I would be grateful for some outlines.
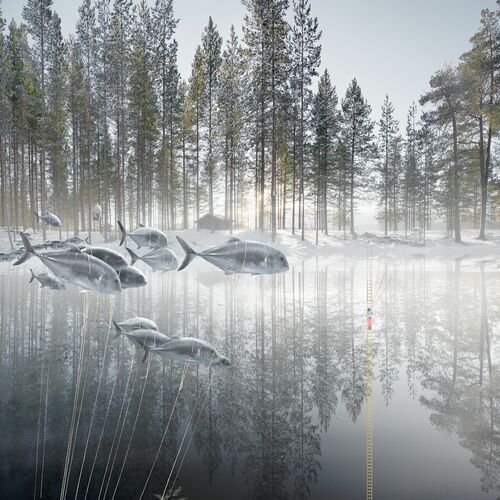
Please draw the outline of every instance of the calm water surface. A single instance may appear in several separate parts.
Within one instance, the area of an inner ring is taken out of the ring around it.
[[[70,285],[65,292],[46,290],[29,283],[29,268],[13,269],[2,263],[0,275],[0,499],[67,498],[152,499],[175,484],[188,499],[358,499],[364,496],[366,263],[362,260],[311,260],[294,263],[288,273],[276,276],[227,276],[202,261],[181,273],[147,273],[148,287],[124,291],[118,298],[80,292]],[[496,499],[500,493],[500,399],[499,370],[500,273],[486,264],[421,260],[393,261],[379,259],[374,261],[374,379],[373,383],[374,481],[375,499]],[[155,355],[148,363],[124,337],[114,341],[111,319],[119,321],[137,314],[153,319],[168,336],[196,336],[210,341],[233,362],[233,368],[213,370],[164,361]]]

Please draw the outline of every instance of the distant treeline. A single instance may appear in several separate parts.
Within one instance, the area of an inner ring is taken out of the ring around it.
[[[12,20],[8,26],[0,15],[0,226],[37,227],[34,211],[58,213],[67,229],[108,232],[120,218],[131,227],[140,222],[166,229],[189,228],[204,212],[219,213],[236,224],[272,231],[285,227],[304,236],[305,226],[324,232],[334,229],[355,234],[356,201],[361,197],[378,203],[378,216],[386,232],[431,228],[431,222],[439,218],[459,242],[461,221],[475,228],[484,239],[486,223],[500,214],[500,189],[495,177],[495,141],[498,134],[500,57],[499,11],[482,10],[479,30],[471,39],[470,51],[462,55],[458,66],[439,70],[430,79],[430,91],[420,98],[423,110],[412,104],[403,135],[388,96],[384,100],[378,127],[372,119],[372,109],[354,78],[340,102],[327,69],[320,73],[321,33],[308,0],[244,0],[243,39],[239,40],[233,27],[225,43],[210,17],[195,53],[189,80],[182,80],[177,65],[176,19],[172,0],[157,0],[151,9],[144,0],[135,6],[131,0],[83,0],[75,34],[64,40],[59,17],[52,7],[52,0],[26,0],[22,25]],[[97,203],[102,207],[103,219],[92,227],[92,209]]]

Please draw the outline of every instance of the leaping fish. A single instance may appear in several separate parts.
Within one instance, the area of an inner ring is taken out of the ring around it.
[[[168,238],[162,231],[141,225],[131,232],[127,232],[121,222],[117,221],[119,227],[122,234],[120,242],[120,246],[123,244],[127,236],[128,236],[137,244],[138,248],[144,247],[153,248],[162,248],[168,246]]]
[[[42,220],[46,225],[50,225],[56,227],[61,227],[62,225],[61,220],[54,214],[48,211],[43,215],[39,215],[36,211],[34,213],[38,220]]]
[[[284,254],[279,250],[270,245],[261,242],[240,240],[239,238],[233,237],[223,244],[201,252],[197,252],[193,249],[181,238],[178,235],[177,238],[186,255],[178,271],[184,269],[197,256],[201,257],[225,272],[226,275],[241,273],[246,273],[254,275],[263,274],[275,274],[287,271],[289,268],[287,260]]]
[[[163,248],[155,249],[142,256],[138,255],[129,248],[126,249],[131,257],[131,265],[134,265],[137,260],[141,260],[153,269],[153,271],[168,271],[177,269],[178,261],[174,252],[168,248]]]
[[[206,341],[197,338],[187,337],[180,337],[182,338],[173,337],[169,341],[158,347],[148,349],[152,352],[157,353],[170,359],[177,361],[200,364],[206,366],[231,366],[231,362],[224,356],[220,355],[212,345]]]
[[[35,279],[39,281],[41,285],[41,288],[46,287],[50,289],[57,290],[61,290],[65,289],[64,283],[56,278],[54,278],[47,273],[35,274],[33,270],[30,267],[30,271],[32,276],[29,283],[32,283]]]
[[[114,322],[116,330],[116,333],[131,332],[135,330],[154,330],[159,331],[158,325],[152,320],[144,317],[140,317],[136,316],[123,321],[118,323]]]
[[[155,330],[147,329],[143,329],[128,331],[124,329],[117,323],[113,321],[116,330],[115,337],[116,338],[123,334],[133,343],[144,350],[144,354],[142,362],[146,361],[148,354],[156,348],[161,346],[169,341],[169,337]]]
[[[13,264],[18,265],[25,262],[29,259],[34,256],[38,257],[58,278],[86,289],[100,292],[113,294],[121,292],[121,287],[120,280],[115,270],[107,264],[91,255],[81,252],[79,248],[72,245],[68,251],[54,252],[42,254],[36,253],[30,242],[22,232],[21,234],[25,250],[24,255]]]

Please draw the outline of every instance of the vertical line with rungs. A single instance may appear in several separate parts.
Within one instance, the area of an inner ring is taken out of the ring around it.
[[[368,318],[366,318],[365,325],[365,394],[365,471],[366,493],[366,500],[373,500],[373,495],[373,408],[372,395],[373,373],[373,359],[372,336],[368,323]],[[367,245],[367,282],[366,295],[367,311],[372,308],[372,300],[373,258],[371,246]]]

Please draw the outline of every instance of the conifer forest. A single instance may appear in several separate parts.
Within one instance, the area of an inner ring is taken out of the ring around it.
[[[0,500],[423,500],[499,500],[500,483],[500,0],[35,0],[0,0]]]

